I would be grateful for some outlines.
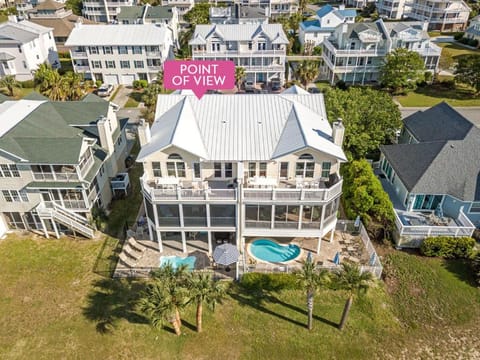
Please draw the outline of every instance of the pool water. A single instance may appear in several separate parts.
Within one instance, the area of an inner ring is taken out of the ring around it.
[[[295,259],[299,256],[301,251],[300,247],[294,244],[282,245],[268,239],[257,239],[251,243],[250,248],[250,253],[256,258],[263,261],[270,262],[285,262],[290,261]]]
[[[160,259],[160,267],[164,266],[165,264],[170,263],[174,269],[175,269],[180,266],[180,265],[185,264],[188,266],[188,270],[193,270],[195,265],[196,260],[195,256],[182,257],[174,256],[161,256]]]

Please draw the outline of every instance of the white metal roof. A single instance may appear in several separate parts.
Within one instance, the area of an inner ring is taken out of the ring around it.
[[[21,121],[32,112],[40,105],[46,101],[28,100],[20,100],[18,101],[6,101],[0,104],[0,137],[7,133],[7,132],[13,128]]]
[[[150,155],[174,145],[206,160],[231,161],[259,161],[270,160],[306,148],[312,148],[344,161],[346,157],[341,148],[332,141],[332,130],[325,113],[323,94],[294,95],[284,94],[280,95],[272,94],[244,95],[230,94],[216,95],[203,95],[201,101],[191,95],[158,95],[155,120],[151,130],[152,134],[150,142],[142,148],[137,160],[144,161]]]
[[[294,94],[302,95],[306,95],[310,94],[308,92],[297,85],[294,85],[284,90],[281,94]]]
[[[276,44],[288,44],[288,41],[281,24],[214,24],[212,25],[198,25],[195,27],[195,31],[190,44],[195,44],[200,43],[202,39],[206,39],[213,35],[217,35],[225,41],[249,41],[261,35],[267,36],[271,41],[275,41]]]
[[[158,45],[164,44],[170,34],[170,30],[166,29],[162,26],[157,26],[153,24],[115,25],[85,25],[81,24],[73,29],[64,46],[98,46],[123,45],[127,46]]]

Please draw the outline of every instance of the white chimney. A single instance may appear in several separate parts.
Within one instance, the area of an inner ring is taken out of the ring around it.
[[[97,126],[100,140],[100,145],[105,149],[106,149],[109,155],[113,154],[114,150],[115,150],[113,141],[112,136],[112,128],[108,118],[103,117],[97,122]]]
[[[339,5],[339,10],[345,10],[345,6],[346,5],[343,4]]]
[[[343,122],[341,118],[338,118],[336,122],[333,123],[332,128],[332,137],[334,144],[335,144],[341,147],[343,144],[345,129]]]
[[[140,146],[142,147],[147,144],[148,144],[151,138],[151,133],[149,124],[144,119],[140,119],[140,123],[137,129],[138,133],[139,143],[140,141]]]
[[[16,23],[18,22],[17,16],[15,15],[8,15],[8,21]]]

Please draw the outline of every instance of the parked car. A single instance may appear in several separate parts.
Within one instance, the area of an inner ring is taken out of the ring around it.
[[[280,80],[272,80],[271,85],[272,92],[273,91],[280,91],[281,89],[281,84]]]
[[[106,97],[111,95],[114,89],[114,86],[111,84],[103,84],[98,88],[97,93],[97,95],[101,97]]]
[[[321,93],[320,89],[319,89],[316,87],[311,87],[306,90],[310,93],[315,94]]]
[[[244,85],[246,94],[247,93],[254,93],[256,89],[253,81],[246,81]]]

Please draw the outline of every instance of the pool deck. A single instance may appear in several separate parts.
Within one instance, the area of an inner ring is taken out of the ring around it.
[[[320,254],[317,254],[318,238],[306,238],[302,237],[286,238],[268,238],[278,243],[285,245],[290,243],[298,245],[302,250],[300,256],[294,260],[282,263],[263,262],[250,256],[248,249],[250,243],[259,238],[245,238],[245,246],[246,250],[241,256],[240,260],[242,271],[257,271],[261,272],[282,271],[286,268],[299,268],[310,252],[313,260],[318,266],[329,267],[335,267],[333,260],[338,251],[340,258],[340,262],[348,261],[362,265],[368,265],[369,257],[360,236],[336,229],[332,243],[329,241],[330,235],[321,240]],[[114,276],[129,276],[124,274],[132,271],[138,276],[147,276],[150,270],[160,267],[160,256],[178,256],[182,257],[191,256],[196,256],[195,270],[214,271],[216,278],[235,278],[235,270],[226,272],[226,267],[213,265],[212,257],[208,254],[208,245],[205,240],[187,240],[187,252],[183,252],[181,242],[176,240],[167,240],[163,242],[163,252],[160,253],[157,243],[149,240],[136,240],[145,246],[146,250],[135,263],[134,267],[128,267],[119,261]],[[235,263],[230,268],[235,269]],[[213,249],[218,245],[213,244]]]

